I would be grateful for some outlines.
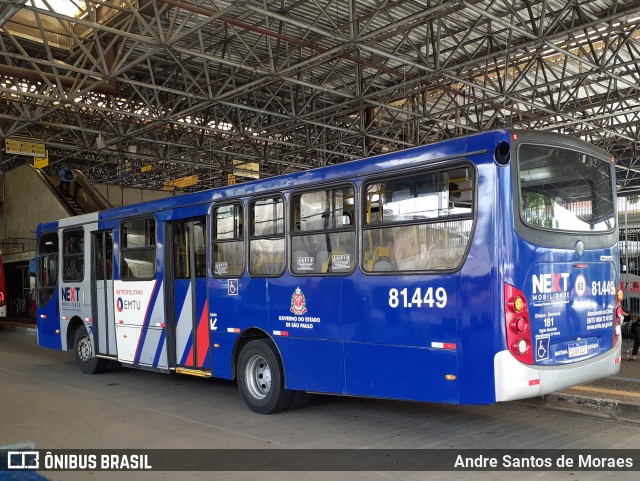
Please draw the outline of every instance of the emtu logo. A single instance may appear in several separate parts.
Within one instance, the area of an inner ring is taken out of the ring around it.
[[[125,310],[136,310],[140,311],[142,307],[141,301],[137,300],[124,300],[119,297],[116,301],[116,307],[119,313]]]
[[[561,273],[555,274],[551,273],[551,274],[532,275],[533,285],[533,294],[547,294],[561,292],[567,292],[569,289],[569,273]]]

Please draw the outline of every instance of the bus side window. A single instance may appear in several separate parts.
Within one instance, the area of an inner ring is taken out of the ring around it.
[[[58,281],[58,264],[59,260],[57,255],[53,255],[48,258],[50,266],[49,271],[48,281],[46,285],[51,287],[56,285]]]
[[[369,183],[365,185],[365,199],[362,240],[362,267],[366,272],[401,272],[456,269],[461,263],[469,241],[473,223],[473,205],[475,181],[472,168],[466,164],[440,171],[434,170],[415,173],[409,176],[402,176]]]
[[[371,261],[371,270],[375,272],[392,271],[393,267],[391,262],[390,251],[389,247],[385,246],[378,246],[374,251]]]
[[[277,276],[283,273],[285,265],[284,253],[285,249],[284,234],[284,201],[282,197],[276,196],[252,201],[250,208],[251,219],[250,230],[249,253],[249,271],[251,275],[262,276]]]
[[[64,282],[78,282],[83,280],[84,276],[84,229],[74,229],[63,232],[63,253],[62,262],[63,266],[62,277]]]
[[[211,256],[213,276],[222,278],[235,277],[242,275],[244,268],[244,242],[243,219],[243,206],[239,203],[215,207],[213,211],[213,228]]]
[[[346,186],[296,194],[292,196],[293,208],[293,219],[291,233],[292,257],[290,261],[291,271],[295,274],[306,275],[338,273],[345,274],[350,273],[355,267],[355,226],[352,220],[355,210],[355,199],[353,186]]]
[[[155,275],[156,246],[155,237],[156,222],[154,218],[140,219],[123,222],[121,226],[121,242],[120,279],[152,279]]]

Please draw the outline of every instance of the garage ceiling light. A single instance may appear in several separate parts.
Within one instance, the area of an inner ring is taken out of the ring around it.
[[[36,0],[32,0],[34,6],[41,9],[52,10],[64,15],[77,18],[85,12],[87,7],[85,1],[71,0],[45,0]]]

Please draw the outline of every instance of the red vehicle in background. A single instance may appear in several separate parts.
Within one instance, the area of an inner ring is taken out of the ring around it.
[[[4,268],[4,264],[2,254],[0,254],[0,317],[7,317],[7,301],[8,299],[7,294],[7,288],[6,284]]]

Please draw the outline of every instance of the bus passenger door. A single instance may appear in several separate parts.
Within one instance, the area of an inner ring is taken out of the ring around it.
[[[94,334],[97,354],[117,357],[114,307],[113,262],[113,234],[111,230],[97,232],[92,232],[93,263],[92,268],[92,311]]]
[[[172,354],[173,360],[172,365],[181,368],[210,371],[212,367],[212,357],[208,322],[206,242],[206,217],[197,218],[168,224],[168,235],[166,239],[168,261],[165,266],[168,290],[167,295],[172,331],[173,345]]]

